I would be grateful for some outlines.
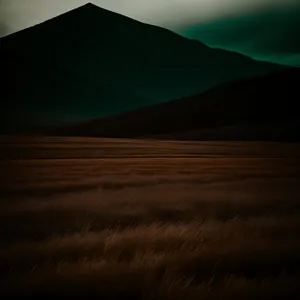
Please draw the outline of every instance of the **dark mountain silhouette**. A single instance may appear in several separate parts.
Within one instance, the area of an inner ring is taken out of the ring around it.
[[[175,139],[255,140],[300,141],[299,133],[300,125],[298,106],[300,98],[300,69],[287,69],[287,70],[268,75],[221,85],[202,94],[157,105],[115,116],[80,124],[76,124],[50,129],[48,133],[63,135],[117,137],[145,137]]]
[[[216,49],[212,49],[197,41],[187,39],[162,28],[141,23],[123,16],[100,8],[91,3],[38,25],[2,38],[0,52],[2,80],[1,91],[5,109],[1,113],[2,130],[23,130],[33,125],[49,124],[85,120],[116,114],[201,92],[225,82],[266,74],[280,67],[276,65],[256,61],[238,54]]]

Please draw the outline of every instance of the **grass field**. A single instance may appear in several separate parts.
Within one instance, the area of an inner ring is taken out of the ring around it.
[[[0,194],[1,198],[0,207],[0,296],[45,297],[56,299],[60,296],[69,297],[78,296],[103,299],[300,299],[300,144],[237,142],[179,142],[69,138],[16,137],[2,136],[0,143],[0,165],[1,171]]]

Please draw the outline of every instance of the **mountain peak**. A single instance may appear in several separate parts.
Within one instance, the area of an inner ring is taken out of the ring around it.
[[[96,5],[90,2],[87,3],[81,6],[90,7],[96,7]]]
[[[101,7],[90,2],[89,2],[85,4],[84,4],[65,13],[66,14],[74,12],[92,12],[99,13],[100,12],[104,13],[108,13],[116,15],[121,15],[118,13],[116,13],[107,9]],[[62,15],[64,15],[63,13]],[[122,14],[121,16],[123,16]]]
[[[90,2],[87,3],[82,5],[77,8],[78,9],[101,9],[100,7]]]
[[[275,66],[256,61],[227,51],[212,49],[197,41],[187,39],[166,29],[146,24],[89,3],[37,25],[1,39],[1,68],[6,76],[2,84],[5,88],[4,93],[9,104],[9,113],[2,114],[8,124],[23,124],[43,122],[47,119],[51,123],[102,117],[111,115],[199,93],[221,83],[270,72]]]

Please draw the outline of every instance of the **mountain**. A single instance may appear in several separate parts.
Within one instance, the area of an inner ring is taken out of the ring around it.
[[[139,137],[145,138],[149,137],[154,138],[193,140],[256,140],[287,141],[300,141],[300,123],[298,106],[300,98],[300,69],[289,69],[267,75],[225,84],[195,96],[180,99],[123,114],[83,123],[52,128],[47,132],[57,135],[95,136],[108,137],[128,137],[132,138]]]
[[[269,73],[281,67],[269,63],[259,62],[235,53],[217,49],[212,49],[197,41],[187,39],[165,29],[141,23],[121,15],[100,8],[92,4],[88,4],[35,26],[2,38],[0,42],[0,54],[1,70],[4,75],[1,81],[1,93],[4,104],[0,117],[0,126],[2,131],[12,130],[19,131],[38,125],[57,124],[63,122],[73,122],[108,116],[202,92],[222,83]]]

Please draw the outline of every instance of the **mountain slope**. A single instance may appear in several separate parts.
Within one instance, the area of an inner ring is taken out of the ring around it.
[[[8,128],[20,130],[27,126],[84,120],[116,114],[201,92],[221,83],[256,75],[267,74],[280,66],[256,61],[238,54],[210,48],[199,42],[187,39],[165,29],[144,24],[100,8],[89,4],[38,25],[0,39],[1,68],[4,75],[1,84],[5,108],[0,115],[4,132]]]
[[[161,104],[119,115],[76,125],[62,126],[52,131],[53,134],[87,136],[124,137],[149,137],[179,139],[229,139],[234,140],[238,139],[245,140],[300,140],[299,132],[300,126],[298,104],[300,97],[300,69],[289,69],[274,74],[238,81],[233,83],[225,84],[198,95]]]

